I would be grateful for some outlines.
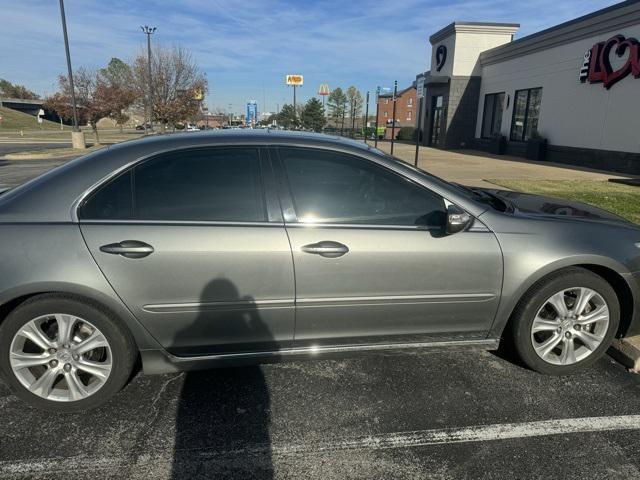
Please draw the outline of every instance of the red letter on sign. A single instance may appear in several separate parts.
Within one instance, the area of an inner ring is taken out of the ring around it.
[[[594,45],[591,50],[591,59],[589,68],[588,81],[591,83],[598,83],[603,81],[603,72],[600,60],[601,52],[604,46],[605,42],[601,42]]]

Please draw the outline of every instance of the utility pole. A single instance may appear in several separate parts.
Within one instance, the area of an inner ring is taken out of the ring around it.
[[[390,154],[393,155],[394,149],[395,132],[396,114],[397,89],[397,79],[394,83],[393,103],[392,124],[391,143]]]
[[[418,128],[416,130],[416,147],[414,164],[417,168],[418,165],[419,149],[421,139],[421,135],[422,131],[421,125],[423,105],[423,98],[421,97],[417,99],[419,103],[418,105],[419,109],[418,110],[417,124]]]
[[[354,98],[351,112],[352,120],[352,138],[355,138],[355,115],[357,104],[357,100],[358,99]]]
[[[421,75],[416,78],[416,96],[418,103],[418,114],[416,118],[416,146],[414,164],[417,168],[419,157],[419,150],[421,138],[422,130],[422,112],[423,108],[424,86],[424,77]]]
[[[375,127],[374,136],[374,147],[376,147],[377,149],[378,139],[378,132],[379,110],[379,96],[381,88],[379,85],[376,90],[376,111],[375,124],[374,129]]]
[[[368,90],[366,93],[365,119],[364,117],[363,126],[363,130],[365,145],[367,142],[368,114],[369,110],[370,94]]]
[[[148,71],[148,99],[147,103],[148,107],[149,123],[149,127],[152,132],[153,130],[153,126],[152,122],[153,110],[152,74],[151,57],[151,45],[150,36],[156,31],[156,27],[150,27],[146,25],[141,27],[143,33],[147,35]],[[146,122],[145,124],[145,132],[146,130]]]
[[[86,148],[86,146],[83,135],[79,128],[76,99],[73,78],[73,74],[70,53],[64,6],[64,0],[59,0],[64,41],[68,73],[69,84],[72,103],[73,121],[72,144],[74,148],[82,149]]]

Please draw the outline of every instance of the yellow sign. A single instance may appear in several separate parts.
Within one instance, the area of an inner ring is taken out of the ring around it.
[[[330,92],[328,84],[322,84],[319,86],[318,95],[325,96],[330,94]]]
[[[303,75],[302,75],[291,74],[286,76],[286,84],[289,85],[298,86],[302,86],[303,84]]]
[[[204,95],[202,91],[202,90],[198,90],[200,89],[194,91],[194,99],[197,101],[201,101],[204,99]]]

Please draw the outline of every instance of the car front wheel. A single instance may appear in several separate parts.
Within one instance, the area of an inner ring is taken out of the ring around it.
[[[537,284],[525,296],[514,314],[513,333],[516,348],[520,356],[529,367],[543,373],[560,375],[572,373],[593,363],[605,353],[617,331],[620,315],[619,302],[614,290],[604,279],[587,270],[576,268],[571,268],[552,275]]]
[[[16,308],[0,326],[0,368],[4,378],[15,393],[30,404],[37,407],[57,411],[76,411],[94,408],[105,402],[123,387],[130,375],[135,357],[134,343],[126,330],[106,312],[99,307],[67,296],[47,294],[33,297]]]

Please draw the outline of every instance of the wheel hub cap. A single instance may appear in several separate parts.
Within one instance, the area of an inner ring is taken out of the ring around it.
[[[601,345],[608,329],[610,316],[608,305],[602,296],[594,290],[584,287],[573,287],[561,291],[555,294],[546,301],[539,310],[532,324],[531,339],[535,352],[546,362],[557,365],[571,365],[587,358]]]
[[[10,347],[10,362],[13,373],[23,386],[36,395],[51,401],[78,401],[92,395],[102,388],[110,376],[112,365],[112,352],[106,337],[91,323],[81,318],[66,314],[51,314],[36,318],[28,322],[15,334]]]

